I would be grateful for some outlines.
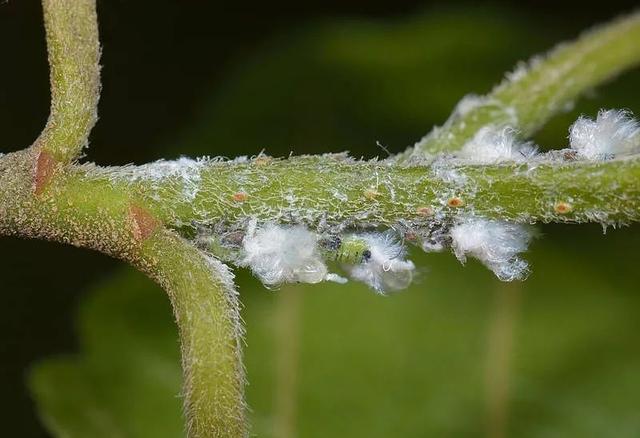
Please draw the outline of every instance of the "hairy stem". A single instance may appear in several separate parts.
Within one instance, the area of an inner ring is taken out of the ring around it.
[[[35,145],[53,157],[56,162],[67,163],[77,158],[87,143],[87,138],[97,119],[97,106],[100,88],[100,51],[95,0],[43,0],[43,5],[50,69],[51,107],[49,119]]]
[[[153,211],[169,226],[179,227],[191,224],[214,224],[221,221],[236,223],[250,216],[264,221],[295,222],[313,225],[367,226],[392,225],[400,221],[414,221],[418,223],[463,215],[476,215],[519,222],[579,222],[626,223],[640,220],[640,159],[615,160],[604,162],[541,163],[528,165],[462,166],[445,170],[427,166],[400,167],[381,163],[348,161],[341,156],[299,157],[263,165],[223,163],[203,165],[194,184],[194,175],[179,178],[171,177],[150,183],[146,181],[136,183],[135,188]]]
[[[490,125],[497,127],[510,126],[518,130],[524,138],[530,136],[552,116],[570,106],[579,95],[622,72],[640,63],[640,11],[586,33],[574,42],[560,45],[546,56],[533,58],[527,66],[521,65],[487,96],[468,100],[459,106],[442,128],[436,128],[413,147],[397,157],[398,161],[461,148],[480,128]]]
[[[214,259],[205,256],[192,245],[169,232],[160,232],[145,242],[141,252],[141,267],[169,293],[180,332],[184,381],[183,387],[188,436],[195,438],[222,437],[242,437],[247,435],[244,411],[244,371],[241,354],[242,327],[239,311],[239,303],[233,283],[233,276],[225,265]]]
[[[600,162],[579,162],[490,166],[462,166],[449,169],[442,175],[442,169],[425,166],[400,167],[382,163],[349,161],[342,156],[300,157],[258,165],[250,163],[202,163],[194,174],[148,179],[148,167],[103,169],[86,166],[65,170],[39,199],[29,195],[27,183],[16,188],[15,153],[0,159],[0,231],[8,231],[88,246],[116,255],[127,253],[130,238],[108,239],[97,233],[96,228],[108,223],[119,237],[131,226],[132,206],[140,205],[157,221],[168,227],[179,228],[196,224],[239,223],[250,217],[265,221],[351,226],[392,225],[400,221],[413,221],[417,224],[465,215],[476,215],[519,222],[575,222],[626,223],[640,220],[640,158],[622,159]]]
[[[67,166],[78,158],[96,121],[100,86],[100,52],[95,0],[43,0],[43,6],[50,66],[51,110],[49,119],[41,135],[29,150],[0,157],[0,233],[48,239],[95,249],[130,262],[158,281],[169,294],[181,335],[185,406],[188,435],[192,437],[239,437],[247,434],[244,416],[243,386],[244,382],[240,341],[242,330],[232,277],[224,265],[203,255],[193,246],[163,228],[161,223],[131,194],[119,187],[102,185],[103,190],[94,192],[73,186],[74,166]],[[91,187],[99,190],[101,183]]]
[[[239,316],[238,303],[232,283],[232,276],[223,264],[204,255],[193,246],[163,227],[144,206],[122,188],[94,182],[83,188],[73,186],[67,174],[70,169],[62,169],[44,192],[37,196],[33,194],[31,181],[34,159],[38,152],[32,149],[0,157],[0,235],[9,234],[57,241],[98,250],[129,262],[156,280],[169,294],[181,335],[183,356],[185,409],[190,437],[245,437],[243,390],[244,376],[241,360],[241,344],[242,326]]]

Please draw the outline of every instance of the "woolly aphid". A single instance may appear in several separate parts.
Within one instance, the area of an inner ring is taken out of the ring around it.
[[[515,130],[509,127],[497,129],[494,127],[488,126],[480,129],[471,140],[466,143],[457,155],[460,158],[475,164],[495,164],[505,162],[525,162],[538,153],[536,146],[531,142],[523,142],[518,139]]]
[[[532,230],[529,226],[501,221],[478,218],[471,218],[459,223],[451,228],[450,234],[452,241],[452,248],[456,256],[462,263],[466,263],[467,255],[476,258],[496,274],[501,281],[510,281],[526,278],[529,271],[527,262],[521,259],[518,254],[526,250],[532,237]]]
[[[248,226],[242,245],[241,255],[238,262],[240,266],[247,267],[267,286],[276,287],[284,283],[298,282],[309,283],[317,283],[325,280],[345,283],[345,279],[334,273],[329,273],[319,248],[317,235],[301,225],[281,225],[270,223],[259,226],[253,220]],[[404,260],[405,252],[403,245],[397,240],[392,231],[384,233],[369,233],[350,236],[346,239],[356,239],[365,243],[366,249],[358,259],[355,264],[345,266],[352,279],[364,282],[379,293],[403,289],[411,283],[415,266],[411,261]]]
[[[448,229],[440,226],[436,226],[428,231],[425,235],[421,236],[420,245],[423,251],[427,253],[431,253],[440,252],[444,250],[448,245],[448,241],[450,240],[448,233]]]
[[[595,121],[585,117],[580,117],[570,128],[570,145],[581,157],[591,160],[603,160],[640,152],[640,125],[630,112],[622,110],[600,110]]]
[[[328,272],[327,268],[317,249],[317,236],[301,225],[286,226],[268,223],[259,227],[253,221],[248,227],[243,241],[241,258],[239,262],[239,266],[248,267],[267,286],[276,287],[284,283],[300,282],[307,283],[317,283],[327,279],[334,279],[333,275],[327,278]]]
[[[368,255],[358,264],[344,267],[352,279],[363,282],[379,293],[404,289],[412,282],[415,266],[413,262],[405,259],[405,250],[402,244],[398,241],[394,232],[390,231],[383,233],[368,233],[356,235],[368,244]]]

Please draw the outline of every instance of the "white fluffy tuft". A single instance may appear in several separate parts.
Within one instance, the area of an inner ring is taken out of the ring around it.
[[[457,117],[463,117],[472,111],[481,106],[486,105],[488,99],[484,96],[480,96],[476,94],[468,94],[463,97],[457,104],[454,111]]]
[[[595,121],[581,116],[571,127],[569,136],[571,148],[575,150],[583,157],[592,160],[598,160],[609,159],[617,156],[640,152],[640,125],[630,112],[622,110],[601,110]]]
[[[365,283],[379,293],[404,289],[412,282],[415,266],[412,261],[404,259],[405,255],[404,247],[396,238],[393,232],[368,233],[357,236],[367,243],[370,255],[359,264],[346,267],[351,278]]]
[[[327,268],[317,249],[317,236],[301,225],[285,226],[268,223],[257,229],[254,221],[249,226],[243,242],[243,255],[239,263],[240,266],[249,267],[256,276],[267,286],[276,287],[284,283],[296,282],[311,283],[317,283],[327,279],[335,281],[334,276],[328,276]]]
[[[472,139],[466,143],[460,151],[457,157],[479,164],[494,164],[504,162],[523,162],[534,156],[537,152],[536,146],[530,142],[522,142],[518,140],[514,129],[508,127],[500,129],[494,127],[488,126],[480,129]]]
[[[524,279],[528,273],[528,266],[527,262],[519,258],[518,254],[526,250],[532,237],[531,227],[502,221],[474,218],[460,223],[451,229],[452,247],[457,258],[464,263],[467,256],[471,256],[479,260],[495,273],[498,278],[503,281],[512,281],[518,279]]]

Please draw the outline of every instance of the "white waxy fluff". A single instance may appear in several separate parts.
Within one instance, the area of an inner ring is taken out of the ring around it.
[[[199,193],[201,186],[201,171],[207,164],[209,160],[207,158],[193,159],[182,157],[176,160],[160,160],[135,167],[125,167],[124,172],[119,172],[122,176],[127,177],[132,181],[145,180],[154,183],[167,178],[173,178],[181,182],[183,187],[182,192],[185,200],[189,201],[193,201]]]
[[[393,231],[383,233],[368,233],[357,236],[366,242],[369,252],[362,262],[356,265],[345,267],[351,278],[365,283],[379,293],[404,289],[412,282],[415,266],[412,261],[404,259],[405,255],[405,250],[401,243],[397,240]]]
[[[601,160],[634,153],[640,152],[640,125],[630,112],[622,110],[601,110],[595,120],[581,117],[571,126],[569,136],[571,148],[577,151],[580,156],[590,160]]]
[[[452,241],[452,247],[457,258],[464,263],[469,256],[476,258],[496,274],[501,281],[512,281],[518,279],[524,279],[528,273],[528,266],[527,262],[519,258],[518,254],[526,250],[532,237],[532,231],[529,226],[500,221],[477,218],[472,218],[459,223],[450,230]]]
[[[326,279],[335,280],[332,276],[327,277],[327,268],[317,249],[317,236],[301,225],[286,226],[268,223],[258,228],[253,221],[249,226],[243,242],[242,256],[239,265],[250,268],[253,273],[267,286],[276,287],[284,283],[298,282],[307,283],[317,283]]]
[[[475,109],[486,104],[488,98],[474,94],[468,94],[463,97],[457,104],[454,110],[454,114],[458,117],[462,117],[466,115]]]
[[[531,142],[522,142],[517,139],[516,131],[509,127],[496,129],[495,127],[488,126],[480,129],[472,139],[465,144],[458,154],[459,158],[478,164],[494,164],[504,162],[525,162],[537,153],[537,147]]]

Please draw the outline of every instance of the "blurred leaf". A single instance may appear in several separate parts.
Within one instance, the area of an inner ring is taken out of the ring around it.
[[[400,151],[426,134],[433,124],[442,124],[457,102],[467,93],[486,93],[519,61],[555,43],[552,32],[543,34],[507,14],[484,6],[462,10],[435,11],[408,18],[382,21],[347,20],[304,27],[265,44],[258,54],[238,64],[237,68],[228,72],[228,80],[221,86],[217,83],[211,100],[204,104],[201,114],[178,142],[184,147],[180,152],[229,155],[256,154],[262,149],[275,156],[349,150],[356,156],[387,156],[376,144],[378,140],[392,151]]]
[[[108,282],[92,291],[79,310],[79,330],[81,353],[75,356],[66,356],[42,361],[31,370],[30,385],[43,419],[50,430],[60,437],[176,437],[181,435],[183,427],[180,393],[181,376],[177,334],[170,311],[169,303],[163,292],[141,274],[127,269],[116,275]]]

